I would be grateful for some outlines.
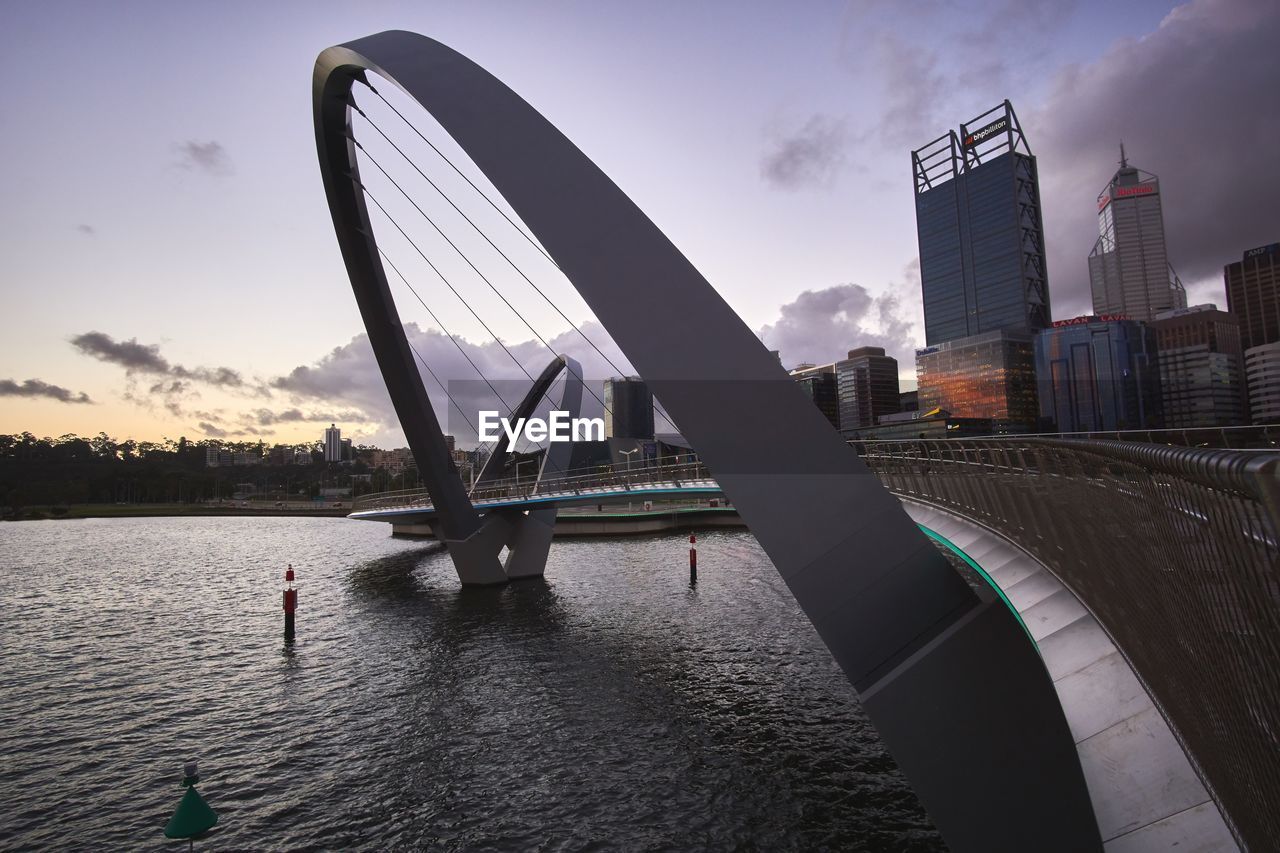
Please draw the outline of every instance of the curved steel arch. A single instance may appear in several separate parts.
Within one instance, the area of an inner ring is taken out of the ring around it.
[[[994,596],[979,598],[958,576],[735,313],[668,239],[604,173],[531,106],[477,64],[431,38],[390,30],[327,49],[316,59],[313,92],[318,155],[337,237],[382,372],[420,468],[432,472],[431,499],[452,517],[444,532],[456,562],[484,533],[456,478],[445,476],[447,453],[399,324],[359,185],[359,171],[350,128],[351,86],[370,70],[398,86],[437,120],[474,162],[547,250],[710,467],[860,695],[864,706],[953,850],[1099,850],[1101,844],[1070,733],[1042,662],[1013,617]]]

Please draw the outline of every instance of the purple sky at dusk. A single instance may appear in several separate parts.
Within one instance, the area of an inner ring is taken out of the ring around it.
[[[1280,7],[1272,1],[897,3],[867,1],[843,3],[175,3],[167,2],[6,4],[0,46],[7,88],[0,152],[9,169],[0,221],[0,432],[113,434],[137,439],[227,437],[310,442],[335,418],[356,441],[398,446],[402,441],[367,345],[334,238],[315,160],[309,85],[315,55],[327,46],[393,27],[422,32],[470,56],[526,98],[604,169],[673,240],[785,363],[835,360],[855,345],[884,344],[910,378],[922,325],[909,151],[1009,97],[1039,161],[1054,317],[1088,313],[1087,256],[1096,235],[1093,199],[1114,170],[1121,138],[1134,165],[1161,176],[1171,261],[1189,287],[1190,302],[1224,302],[1220,269],[1248,247],[1280,240],[1280,177],[1272,162],[1279,131]],[[448,381],[472,381],[476,375],[407,292],[396,296],[422,355]],[[506,378],[520,373],[445,290],[424,295],[485,370]],[[589,376],[613,373],[561,319],[518,295],[540,335],[583,358]],[[488,306],[495,330],[534,373],[549,358],[517,318]],[[528,270],[577,324],[590,321],[585,307],[555,270],[528,258]]]

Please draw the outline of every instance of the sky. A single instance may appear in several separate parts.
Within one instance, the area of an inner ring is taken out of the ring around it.
[[[9,166],[0,213],[0,431],[161,438],[314,441],[331,421],[357,442],[399,447],[403,440],[367,343],[336,244],[316,163],[310,101],[311,68],[321,49],[388,28],[418,31],[459,50],[506,82],[573,140],[656,222],[785,364],[834,361],[854,346],[883,345],[909,379],[923,338],[910,151],[1009,98],[1039,163],[1054,318],[1089,313],[1086,258],[1097,234],[1095,197],[1115,170],[1122,139],[1132,164],[1160,175],[1171,261],[1188,287],[1190,303],[1224,302],[1221,268],[1247,248],[1280,240],[1280,173],[1273,160],[1280,129],[1280,5],[1270,0],[1087,2],[681,2],[31,3],[3,1],[0,58],[6,86],[0,156]],[[418,177],[376,135],[381,127],[512,255],[514,268],[489,255],[476,265],[518,309],[527,326],[447,250],[389,183],[376,189],[413,244],[379,220],[374,227],[413,289],[392,281],[413,345],[467,412],[486,397],[476,372],[509,380],[542,370],[552,349],[577,355],[590,378],[628,367],[566,281],[371,97],[355,132],[406,187]],[[471,258],[487,252],[423,182],[410,193]],[[392,92],[388,98],[483,188],[484,183],[432,120]],[[487,331],[420,260],[422,248],[490,326]],[[424,377],[448,429],[461,417],[431,377]],[[531,291],[524,276],[541,286],[569,322]]]

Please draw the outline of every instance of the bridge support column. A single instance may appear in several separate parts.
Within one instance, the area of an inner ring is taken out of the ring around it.
[[[509,522],[498,516],[491,516],[484,519],[479,530],[463,540],[444,540],[461,582],[465,585],[490,585],[506,583],[508,579],[499,557],[502,546],[506,545],[511,526]]]
[[[553,536],[557,512],[555,507],[530,511],[516,522],[508,543],[509,552],[505,565],[506,576],[510,579],[516,579],[543,576]]]

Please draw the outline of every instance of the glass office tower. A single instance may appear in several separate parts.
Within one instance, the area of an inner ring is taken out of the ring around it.
[[[953,130],[912,153],[925,323],[926,344],[930,346],[999,329],[1031,335],[1051,323],[1037,165],[1008,100],[1001,105],[961,126],[959,136]]]
[[[1035,343],[1036,373],[1039,378],[1039,405],[1042,431],[1085,432],[1159,428],[1163,426],[1156,332],[1145,323],[1124,319],[1089,315],[1056,323],[1038,335]]]
[[[852,429],[874,426],[880,416],[899,412],[899,389],[898,364],[895,358],[886,355],[884,349],[879,347],[862,347],[848,352],[847,358],[835,363],[839,403],[839,420],[841,429]]]

